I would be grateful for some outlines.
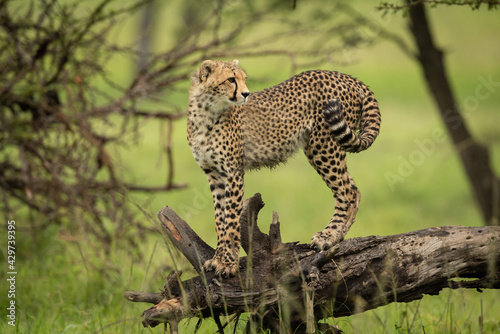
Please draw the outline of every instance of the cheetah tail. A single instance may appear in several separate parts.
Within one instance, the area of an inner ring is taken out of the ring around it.
[[[346,122],[342,110],[342,105],[339,99],[332,100],[325,104],[324,111],[325,120],[330,125],[330,130],[336,141],[346,152],[358,153],[370,147],[379,133],[380,123],[381,119],[377,101],[372,96],[364,97],[362,115],[358,128],[359,132],[357,135],[349,126]]]

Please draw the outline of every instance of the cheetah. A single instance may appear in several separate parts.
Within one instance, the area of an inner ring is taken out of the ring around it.
[[[238,257],[240,246],[240,229],[239,222],[244,195],[244,171],[266,167],[272,167],[284,162],[301,147],[304,151],[307,159],[331,190],[335,201],[334,215],[324,230],[313,235],[311,246],[318,250],[327,249],[342,240],[354,221],[360,199],[360,193],[346,168],[346,152],[359,152],[368,148],[378,135],[381,121],[378,103],[370,89],[360,81],[348,75],[331,71],[315,70],[303,72],[277,85],[251,94],[245,83],[247,76],[236,60],[228,62],[205,60],[191,76],[188,106],[187,132],[188,142],[195,159],[208,178],[214,204],[217,236],[217,245],[214,257],[203,264],[206,271],[215,270],[217,274],[227,277],[235,274],[238,269]]]

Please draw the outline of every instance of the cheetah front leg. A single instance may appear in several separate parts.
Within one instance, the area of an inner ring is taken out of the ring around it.
[[[217,239],[217,245],[215,254],[212,259],[208,260],[204,263],[204,268],[208,271],[215,270],[217,274],[227,277],[236,274],[238,267],[239,251],[241,243],[240,240],[240,234],[239,219],[241,214],[243,197],[243,176],[238,173],[225,177],[215,172],[207,173],[214,202]]]
[[[212,258],[212,259],[206,261],[203,265],[206,271],[210,271],[216,269],[221,262],[220,257],[220,244],[221,240],[219,236],[219,227],[223,225],[225,221],[225,213],[223,208],[225,207],[225,183],[223,178],[218,172],[208,169],[204,170],[208,178],[213,200],[215,216],[215,222],[218,240],[216,250],[216,252]]]

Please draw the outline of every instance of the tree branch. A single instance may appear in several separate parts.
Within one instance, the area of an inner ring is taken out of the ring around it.
[[[407,4],[398,5],[391,3],[385,2],[375,8],[382,10],[391,10],[396,11],[409,8],[410,7],[418,5],[424,5],[426,4],[432,6],[442,5],[451,6],[469,6],[473,9],[479,9],[482,4],[487,4],[489,9],[495,9],[500,3],[500,1],[494,0],[463,0],[459,1],[449,0],[416,0],[412,1],[407,1]]]
[[[436,46],[423,4],[419,2],[411,6],[409,10],[410,24],[410,29],[418,49],[418,59],[425,77],[429,91],[435,100],[441,117],[460,158],[469,180],[486,225],[498,225],[500,218],[500,181],[491,167],[491,161],[489,151],[487,147],[479,143],[472,137],[465,120],[460,111],[448,79],[443,52]],[[409,0],[408,3],[413,3]]]
[[[252,319],[259,319],[263,327],[278,332],[280,324],[287,320],[291,329],[302,332],[314,325],[310,323],[312,314],[316,322],[322,318],[347,316],[394,302],[408,302],[422,298],[424,294],[437,294],[444,288],[500,289],[500,227],[477,227],[447,226],[431,228],[390,236],[371,236],[344,240],[331,250],[316,252],[310,249],[308,245],[280,242],[278,216],[273,214],[270,237],[259,230],[256,223],[257,213],[263,206],[259,193],[245,202],[241,221],[243,246],[249,255],[240,259],[240,271],[236,277],[225,279],[215,276],[213,272],[204,273],[201,264],[212,256],[214,250],[206,244],[168,207],[160,211],[159,218],[173,244],[183,253],[200,275],[182,282],[183,294],[180,286],[172,285],[168,294],[163,293],[163,300],[157,303],[157,295],[142,295],[135,292],[126,293],[125,298],[134,301],[141,299],[157,304],[142,314],[144,326],[155,326],[163,322],[177,322],[184,317],[216,317],[220,314],[239,314],[243,312],[252,312]],[[282,319],[278,311],[285,303],[292,313],[288,319]],[[456,280],[456,277],[470,280]]]

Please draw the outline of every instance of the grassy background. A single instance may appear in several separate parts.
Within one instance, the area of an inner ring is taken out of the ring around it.
[[[360,209],[348,237],[394,234],[439,225],[481,225],[482,221],[470,192],[470,188],[453,148],[446,137],[438,115],[428,94],[417,65],[390,42],[383,41],[371,46],[366,46],[341,53],[335,64],[324,64],[323,69],[337,70],[358,77],[371,87],[379,101],[382,113],[381,133],[374,145],[366,152],[348,157],[349,170],[363,194]],[[125,290],[156,291],[171,267],[187,268],[185,262],[167,246],[160,235],[149,237],[140,245],[143,257],[135,259],[125,250],[115,248],[110,258],[99,257],[82,235],[66,235],[54,227],[34,236],[17,234],[17,257],[18,277],[16,294],[18,327],[12,329],[5,321],[6,292],[0,295],[0,333],[160,333],[161,329],[142,329],[139,316],[147,306],[124,301],[122,295]],[[437,42],[446,51],[450,77],[458,102],[463,106],[472,134],[491,148],[494,168],[500,174],[499,87],[495,85],[489,97],[471,105],[483,77],[500,83],[500,44],[498,40],[498,11],[473,11],[467,8],[437,8],[429,11]],[[330,320],[347,333],[424,333],[500,333],[500,291],[444,291],[439,296],[425,297],[420,301],[407,304],[394,304],[350,317]],[[246,194],[261,192],[266,205],[260,216],[261,229],[266,230],[274,209],[280,214],[283,241],[309,242],[313,233],[322,229],[332,215],[334,202],[330,192],[306,161],[300,152],[285,167],[248,173],[246,177]],[[185,138],[185,118],[175,122],[173,145],[176,181],[189,183],[189,188],[158,195],[132,194],[132,201],[143,209],[145,222],[153,228],[157,226],[156,212],[166,205],[173,207],[212,246],[216,242],[210,193],[205,177],[193,159]],[[142,184],[156,185],[164,182],[165,164],[161,151],[165,131],[152,121],[140,124],[138,145],[116,150],[115,157],[123,162],[123,176]],[[268,81],[249,79],[248,85],[251,90],[258,90],[286,79],[290,75],[286,58],[265,58],[239,59],[251,78],[254,72],[267,77]],[[406,20],[401,14],[382,17],[380,13],[372,14],[370,2],[359,2],[355,5],[386,29],[398,33],[406,39]],[[161,31],[175,19],[175,11],[166,6],[160,10],[166,21],[154,29]],[[119,62],[110,65],[111,72],[126,79],[127,74]],[[181,333],[192,333],[196,322],[192,319],[181,326]],[[216,329],[212,321],[205,321],[201,332],[213,333]],[[134,28],[125,26],[116,38],[127,39]],[[185,107],[187,91],[171,101]],[[378,31],[360,25],[360,32],[377,36]],[[35,217],[20,215],[14,218],[20,225]],[[401,179],[392,185],[387,179],[389,175],[399,175]],[[159,33],[158,43],[167,43]],[[103,262],[109,269],[101,270]]]

